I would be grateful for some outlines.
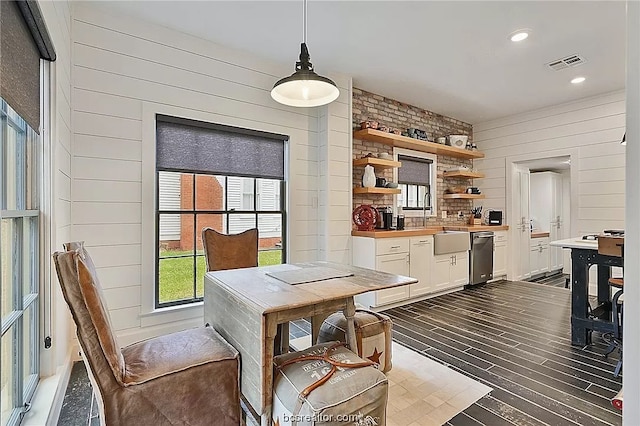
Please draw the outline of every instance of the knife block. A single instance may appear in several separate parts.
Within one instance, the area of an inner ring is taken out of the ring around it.
[[[482,219],[480,218],[474,218],[473,216],[469,218],[469,224],[472,225],[481,225],[482,223]]]

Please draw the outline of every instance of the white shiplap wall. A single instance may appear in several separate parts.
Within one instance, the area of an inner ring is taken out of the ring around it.
[[[616,92],[501,119],[474,125],[474,141],[485,154],[485,159],[474,161],[474,166],[486,174],[486,178],[477,181],[487,198],[481,203],[486,208],[506,210],[506,181],[509,177],[507,161],[514,158],[545,158],[573,153],[571,166],[572,170],[572,180],[571,236],[599,232],[606,228],[624,229],[624,174],[625,148],[620,144],[625,124],[625,92]],[[511,219],[507,217],[507,223],[513,226]]]
[[[321,111],[319,119],[319,159],[320,163],[319,172],[319,207],[318,230],[320,258],[324,260],[347,264],[351,264],[351,202],[352,198],[351,185],[352,164],[351,159],[352,139],[351,124],[349,118],[351,114],[350,102],[344,102],[341,95],[339,100],[330,104]],[[351,85],[339,88],[344,96],[345,90],[351,99]]]
[[[202,322],[202,308],[152,314],[154,224],[149,212],[153,209],[153,183],[148,180],[154,166],[153,151],[153,114],[160,112],[224,124],[289,135],[288,167],[289,171],[288,245],[290,261],[297,262],[318,259],[317,218],[318,172],[318,111],[283,107],[271,100],[269,93],[274,80],[290,73],[290,64],[274,64],[211,42],[125,16],[113,15],[93,2],[80,2],[75,5],[73,19],[74,144],[73,159],[73,233],[75,238],[83,239],[95,259],[118,336],[123,344],[140,338],[183,328]],[[338,102],[349,104],[350,94],[344,89]],[[336,79],[341,87],[349,87],[350,79]],[[343,117],[337,117],[348,123],[348,108],[342,108]]]

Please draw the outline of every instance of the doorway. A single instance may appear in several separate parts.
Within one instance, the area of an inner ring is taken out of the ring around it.
[[[577,154],[576,150],[567,150],[556,155],[541,158],[538,154],[507,158],[507,170],[510,170],[510,182],[507,182],[507,222],[510,226],[509,235],[510,255],[507,279],[518,281],[525,281],[559,272],[570,273],[570,255],[568,251],[549,245],[553,241],[569,238],[573,235],[572,226],[576,223],[573,217],[575,213],[573,207],[577,202],[571,188],[572,182],[577,182]]]

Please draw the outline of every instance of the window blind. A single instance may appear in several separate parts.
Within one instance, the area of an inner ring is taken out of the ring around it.
[[[430,166],[433,162],[432,160],[402,155],[398,155],[398,160],[403,164],[398,170],[398,182],[403,183],[421,185],[430,185]]]
[[[166,116],[158,115],[156,122],[156,164],[158,170],[169,171],[182,171],[198,173],[212,173],[224,175],[284,179],[284,142],[288,140],[288,136],[226,126]]]
[[[27,123],[34,131],[39,132],[40,118],[40,58],[55,61],[55,52],[37,2],[33,0],[21,1],[0,1],[0,95]]]

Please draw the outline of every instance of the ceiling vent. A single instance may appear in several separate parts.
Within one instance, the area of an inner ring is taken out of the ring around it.
[[[578,55],[571,55],[561,59],[555,60],[546,65],[553,70],[558,71],[566,68],[573,67],[580,65],[586,62],[586,59]]]

